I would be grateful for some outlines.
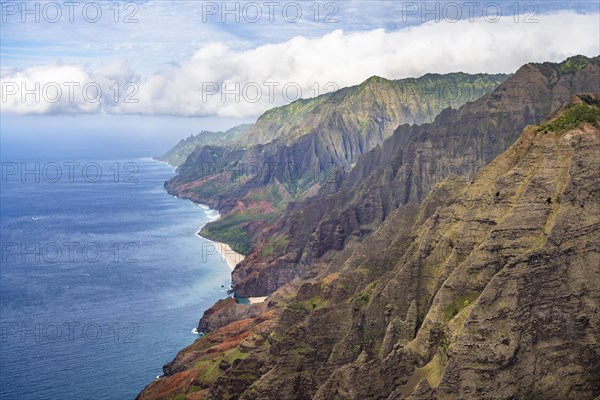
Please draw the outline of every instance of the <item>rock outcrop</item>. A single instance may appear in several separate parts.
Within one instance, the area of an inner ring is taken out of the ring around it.
[[[234,298],[230,297],[219,301],[205,312],[200,320],[197,328],[198,332],[210,332],[237,321],[248,318],[253,318],[261,314],[267,310],[267,303],[263,302],[245,305],[246,304],[238,304]]]

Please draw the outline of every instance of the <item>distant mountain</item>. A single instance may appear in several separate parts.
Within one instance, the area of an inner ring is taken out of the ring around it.
[[[264,113],[248,130],[248,142],[252,144],[264,144],[277,139],[279,143],[289,145],[302,136],[312,133],[322,131],[324,136],[337,139],[330,144],[335,146],[337,152],[344,155],[338,161],[347,168],[356,161],[357,157],[390,136],[391,132],[401,123],[418,124],[430,122],[445,108],[457,108],[468,101],[472,101],[488,93],[507,78],[507,74],[478,74],[452,73],[443,75],[437,74],[427,74],[419,78],[413,78],[394,80],[373,76],[359,85],[346,88],[311,99],[300,99],[288,105],[272,109]]]
[[[222,219],[206,226],[202,235],[234,245],[240,251],[247,254],[253,246],[255,237],[265,223],[274,220],[291,200],[298,200],[315,194],[323,184],[324,178],[336,169],[349,171],[361,155],[383,143],[399,124],[431,121],[439,112],[448,107],[457,107],[468,101],[472,101],[491,91],[506,79],[506,75],[468,74],[457,73],[445,75],[428,74],[420,78],[394,81],[373,77],[357,86],[347,88],[309,100],[300,100],[265,113],[246,131],[245,143],[259,143],[245,148],[216,146],[197,147],[178,171],[178,175],[166,184],[170,193],[218,208],[225,215]]]
[[[167,162],[172,165],[177,167],[184,163],[189,155],[199,146],[212,145],[226,146],[230,145],[234,145],[240,141],[250,126],[249,124],[243,124],[232,128],[224,132],[220,132],[202,131],[196,135],[191,135],[187,138],[182,140],[175,146],[162,155],[156,158],[157,160]]]
[[[420,203],[408,202],[390,211],[384,221],[365,240],[348,242],[342,249],[328,251],[328,260],[315,261],[314,274],[281,286],[260,309],[249,310],[231,300],[219,302],[204,317],[220,323],[207,335],[180,352],[165,368],[166,377],[152,383],[140,394],[139,399],[169,399],[186,393],[192,398],[206,398],[327,400],[332,399],[416,400],[445,399],[597,399],[600,394],[600,358],[600,92],[572,96],[561,105],[554,106],[563,92],[552,85],[548,90],[527,98],[543,102],[553,98],[549,117],[525,128],[515,143],[471,177],[451,174],[434,185]],[[528,76],[545,85],[542,75],[577,82],[596,67],[592,63],[561,77],[553,74],[562,65],[530,64],[514,76]],[[476,111],[503,98],[492,95],[474,107]],[[469,124],[463,134],[476,133]],[[540,106],[534,101],[529,112]]]
[[[337,175],[316,195],[291,205],[282,216],[263,228],[262,240],[256,245],[256,251],[251,254],[235,269],[233,276],[236,292],[241,296],[258,296],[267,295],[293,278],[313,273],[320,264],[328,261],[328,251],[342,251],[347,243],[366,237],[399,206],[422,200],[436,184],[451,174],[473,177],[479,170],[512,144],[526,125],[539,123],[574,94],[585,92],[600,92],[600,57],[590,58],[577,56],[558,63],[526,64],[490,94],[457,110],[447,109],[440,114],[433,123],[420,125],[401,125],[385,143],[361,157],[350,172]]]

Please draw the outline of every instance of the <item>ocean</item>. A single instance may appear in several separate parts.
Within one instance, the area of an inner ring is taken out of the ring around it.
[[[163,188],[163,182],[176,174],[171,166],[146,158],[114,159],[22,160],[3,156],[0,201],[1,254],[0,275],[0,322],[2,330],[0,353],[0,399],[133,399],[145,385],[162,373],[162,366],[174,358],[177,352],[195,340],[193,332],[203,311],[219,299],[227,296],[231,270],[212,244],[196,235],[199,228],[219,215],[215,211],[169,195]]]

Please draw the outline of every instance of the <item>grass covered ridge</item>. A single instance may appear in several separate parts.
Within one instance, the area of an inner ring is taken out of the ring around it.
[[[588,123],[598,127],[600,118],[600,101],[597,99],[589,96],[581,95],[580,98],[584,101],[576,104],[572,103],[567,106],[566,107],[563,113],[549,122],[539,125],[538,132],[549,133],[547,132],[552,132],[556,134],[560,134],[576,128],[583,123]]]

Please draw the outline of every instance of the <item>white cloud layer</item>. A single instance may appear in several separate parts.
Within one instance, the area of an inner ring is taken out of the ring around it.
[[[526,62],[558,61],[575,54],[594,56],[600,53],[598,14],[581,14],[569,11],[537,15],[538,23],[516,23],[509,17],[493,23],[483,20],[435,23],[431,22],[389,33],[382,29],[348,33],[338,30],[317,38],[296,37],[283,43],[264,45],[248,50],[237,50],[221,42],[209,43],[199,49],[192,57],[165,70],[142,79],[124,61],[93,68],[82,65],[52,65],[27,68],[19,71],[4,71],[2,78],[2,111],[21,114],[96,113],[240,117],[257,116],[269,108],[287,103],[299,94],[305,98],[339,87],[354,85],[373,75],[394,79],[419,76],[429,72],[512,72]],[[39,103],[32,92],[23,97],[23,88],[35,91],[39,85]],[[63,88],[61,98],[55,100],[56,84]],[[79,82],[69,97],[70,88],[67,82]],[[227,88],[227,93],[215,93],[216,88]],[[96,88],[102,87],[102,95],[98,98]],[[131,81],[137,85],[126,86]]]

